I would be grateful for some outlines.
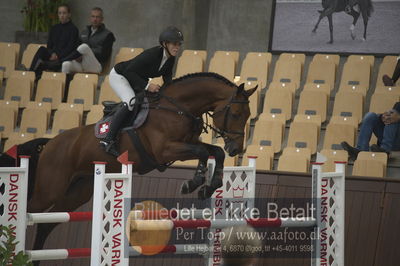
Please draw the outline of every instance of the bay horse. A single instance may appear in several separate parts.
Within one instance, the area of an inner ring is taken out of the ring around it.
[[[359,17],[361,12],[364,24],[364,30],[363,39],[365,42],[366,38],[368,20],[373,10],[372,0],[322,0],[323,11],[317,11],[320,13],[319,18],[312,32],[315,33],[321,20],[326,16],[328,18],[330,34],[330,39],[328,44],[333,44],[333,25],[332,14],[335,12],[340,12],[344,11],[353,17],[353,22],[350,28],[351,36],[354,41],[355,38],[354,29]],[[360,12],[357,11],[353,8],[358,5]]]
[[[179,160],[199,160],[193,179],[183,182],[181,189],[182,194],[193,193],[198,187],[198,197],[202,199],[210,198],[214,191],[222,186],[223,166],[225,154],[221,147],[200,142],[199,137],[204,127],[202,115],[211,111],[215,129],[224,139],[226,152],[231,156],[235,156],[243,151],[245,125],[250,115],[249,104],[249,97],[256,91],[257,86],[251,89],[245,90],[243,84],[238,86],[220,75],[213,73],[193,73],[174,80],[160,90],[160,96],[158,101],[151,104],[147,120],[136,132],[139,136],[146,151],[160,165]],[[33,194],[32,198],[28,202],[28,212],[71,212],[90,200],[93,193],[93,161],[102,161],[107,162],[107,171],[112,172],[120,171],[120,166],[115,157],[104,152],[94,134],[94,124],[65,131],[49,141],[40,154],[36,171]],[[135,149],[127,132],[121,132],[118,138],[121,152],[128,151],[130,161],[134,162],[134,171],[142,174],[151,171]],[[42,249],[47,237],[56,224],[39,224],[37,234],[34,245],[34,249]],[[205,175],[208,156],[214,156],[216,161],[215,171],[209,182],[205,185]]]

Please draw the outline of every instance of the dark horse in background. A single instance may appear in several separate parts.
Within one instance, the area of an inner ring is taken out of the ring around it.
[[[361,13],[364,23],[364,31],[363,40],[366,41],[366,34],[367,30],[368,20],[373,10],[372,0],[322,0],[323,11],[318,11],[320,14],[318,21],[315,26],[312,32],[315,33],[321,20],[326,16],[329,22],[330,38],[329,44],[333,44],[333,29],[332,14],[335,12],[340,12],[344,11],[353,17],[353,22],[351,26],[350,25],[351,36],[353,40],[355,39],[354,28],[356,24]],[[356,11],[357,8],[360,11]]]
[[[199,137],[204,127],[202,115],[211,111],[215,129],[224,139],[225,149],[230,156],[235,156],[243,151],[245,125],[250,115],[249,104],[249,97],[256,91],[257,87],[248,90],[244,90],[244,84],[238,86],[218,74],[212,73],[196,73],[179,78],[162,88],[160,97],[158,101],[152,102],[147,120],[137,131],[146,152],[161,166],[177,160],[200,160],[193,179],[183,182],[181,189],[182,194],[192,193],[199,187],[198,194],[199,198],[204,199],[209,198],[217,188],[222,187],[223,166],[225,154],[221,147],[200,142]],[[51,139],[28,145],[32,152],[38,155],[37,148],[39,144],[46,143],[38,158],[37,167],[35,162],[31,162],[35,180],[32,195],[28,201],[28,212],[71,212],[90,200],[93,194],[93,161],[103,161],[108,163],[107,172],[120,172],[120,165],[116,158],[104,152],[99,146],[99,141],[94,134],[94,124],[68,130]],[[156,168],[149,168],[147,163],[135,149],[127,132],[123,131],[119,136],[120,152],[128,151],[130,161],[135,162],[133,171],[143,174]],[[42,249],[46,239],[57,224],[39,224],[33,249]],[[216,161],[214,173],[209,182],[205,183],[206,166],[209,156],[214,156]],[[8,161],[7,155],[2,160]]]

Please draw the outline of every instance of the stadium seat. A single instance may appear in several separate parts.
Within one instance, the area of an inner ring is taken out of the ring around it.
[[[278,60],[287,61],[296,61],[300,62],[301,66],[301,75],[302,75],[304,68],[305,58],[305,54],[301,53],[281,53]]]
[[[185,49],[184,51],[183,49],[182,56],[193,55],[201,57],[202,61],[203,61],[203,65],[204,65],[207,59],[207,51],[205,50],[193,50]]]
[[[203,72],[204,70],[204,64],[202,59],[200,56],[192,55],[188,55],[184,56],[182,55],[179,59],[176,67],[175,78],[176,78],[192,73]]]
[[[275,90],[268,90],[266,93],[264,102],[263,113],[278,114],[284,114],[287,121],[291,119],[293,99],[292,92],[288,90],[290,89],[281,88],[283,89]]]
[[[50,117],[52,108],[51,103],[47,102],[40,102],[30,101],[29,103],[28,101],[26,108],[29,109],[42,109],[46,111],[48,122],[50,119]]]
[[[309,66],[307,76],[306,83],[323,84],[330,86],[330,90],[334,89],[335,84],[336,74],[336,70],[334,62],[330,61],[316,60],[317,61],[312,61]]]
[[[367,152],[363,151],[358,154],[357,159],[354,163],[352,175],[355,176],[359,176],[380,177],[385,177],[386,175],[387,160],[388,158],[387,154],[385,153]]]
[[[400,95],[387,93],[375,92],[371,97],[370,103],[369,112],[373,112],[378,113],[378,114],[383,113],[393,108],[394,104],[400,100]]]
[[[358,127],[359,123],[357,119],[353,117],[339,116],[332,115],[330,120],[329,123],[340,124],[349,124],[353,126],[356,130]]]
[[[357,92],[363,95],[363,97],[364,103],[367,94],[368,88],[362,85],[350,85],[346,84],[348,85],[341,85],[338,90],[338,92]]]
[[[298,148],[288,147],[283,150],[283,152],[278,161],[278,171],[298,172],[305,173],[309,172],[309,165],[311,157],[311,151],[307,148]]]
[[[17,119],[18,112],[19,110],[19,102],[13,101],[4,100],[0,100],[0,108],[10,108],[14,111],[15,115],[15,122]]]
[[[361,93],[355,92],[338,92],[335,97],[335,99],[332,116],[333,115],[337,116],[350,117],[354,117],[359,124],[363,116],[363,96]]]
[[[273,151],[271,147],[265,146],[254,145],[251,145],[247,146],[246,152],[243,156],[242,165],[247,167],[248,163],[248,156],[257,156],[257,160],[256,167],[257,170],[268,170],[266,171],[272,170],[273,166],[274,151]]]
[[[99,78],[98,74],[81,73],[77,73],[73,75],[73,80],[88,80],[92,82],[94,86],[94,88],[97,88],[98,84],[98,80]]]
[[[319,134],[321,126],[321,116],[319,115],[310,115],[302,114],[298,114],[294,116],[293,122],[299,122],[312,123],[316,125],[318,130],[318,137],[319,139]]]
[[[276,63],[274,71],[273,80],[274,82],[287,83],[293,83],[296,90],[299,88],[301,79],[301,64],[299,61],[293,60],[278,60]]]
[[[10,107],[0,106],[0,131],[2,134],[2,138],[8,138],[11,133],[13,132],[16,125],[16,115],[15,111],[13,107]]]
[[[376,87],[380,86],[384,86],[384,84],[382,78],[385,74],[389,76],[390,76],[393,74],[395,67],[397,63],[397,56],[385,56],[383,59],[381,64],[380,64],[377,78],[376,83]]]
[[[46,133],[48,125],[48,115],[45,109],[35,108],[29,109],[31,108],[25,108],[22,114],[20,129],[19,132],[22,133],[28,133],[33,134],[35,138],[37,138],[41,137]]]
[[[35,100],[37,102],[42,102],[51,103],[51,106],[52,110],[56,109],[59,105],[61,103],[62,97],[62,82],[61,80],[53,79],[45,79],[41,78],[38,82]]]
[[[361,86],[365,88],[369,89],[370,85],[370,81],[371,71],[370,63],[366,61],[349,61],[351,62],[346,62],[343,67],[342,75],[340,85],[340,87],[347,85],[352,85]]]
[[[46,47],[46,44],[37,44],[32,43],[28,44],[23,53],[21,63],[23,65],[28,69],[29,69],[32,63],[33,58],[39,48],[42,46]]]
[[[233,82],[234,81],[235,71],[235,62],[232,56],[214,56],[211,60],[209,66],[209,72],[214,72],[219,74],[223,76],[229,80]]]
[[[53,124],[51,129],[51,133],[43,135],[45,136],[43,137],[52,138],[66,130],[76,127],[80,127],[79,118],[79,114],[77,111],[71,110],[57,110],[54,115]]]
[[[88,114],[87,115],[85,123],[85,125],[93,124],[98,122],[103,116],[103,109],[104,109],[103,105],[92,105]]]
[[[70,110],[78,112],[79,116],[79,124],[82,124],[82,120],[84,109],[84,105],[82,104],[64,103],[62,103],[58,106],[57,110]]]
[[[234,74],[236,74],[236,70],[238,69],[239,53],[238,51],[221,51],[219,50],[214,52],[213,58],[228,57],[232,58],[234,62]]]
[[[328,86],[330,85],[324,84],[306,83],[304,86],[303,91],[321,91],[323,92],[329,97],[332,90],[332,87]]]
[[[30,81],[28,79],[12,78],[8,78],[4,93],[4,98],[5,100],[14,101],[18,102],[20,107],[24,108],[30,100],[31,98],[32,93],[32,89]]]
[[[27,142],[28,141],[35,139],[34,134],[27,133],[13,132],[9,135],[9,137],[6,141],[4,147],[4,151],[6,151],[12,147],[12,146]]]
[[[110,101],[119,102],[121,101],[119,97],[116,95],[111,86],[109,82],[109,76],[107,75],[101,85],[100,89],[100,93],[99,97],[98,104],[102,104],[103,101]]]
[[[400,95],[400,86],[390,86],[378,85],[375,89],[374,93],[385,93],[390,94],[394,96],[395,95]]]
[[[336,123],[332,120],[327,126],[325,132],[324,142],[323,149],[341,150],[342,148],[340,144],[341,142],[345,141],[351,145],[354,146],[355,143],[356,133],[357,128],[352,124],[351,123],[345,124],[347,123]]]
[[[41,79],[52,80],[60,80],[62,85],[62,95],[66,94],[65,93],[65,92],[66,74],[61,72],[52,72],[44,71],[41,77]]]
[[[297,114],[309,115],[313,116],[315,115],[319,115],[322,123],[326,121],[328,102],[328,97],[325,92],[321,91],[307,90],[303,90],[300,95],[298,107]]]
[[[68,98],[67,102],[73,104],[83,104],[83,110],[85,111],[89,111],[94,102],[94,96],[95,88],[91,80],[80,79],[76,80],[72,80],[69,87]]]
[[[34,87],[35,75],[36,74],[32,71],[20,71],[14,70],[16,71],[12,71],[9,78],[15,78],[28,79],[30,81],[31,87],[32,88]]]
[[[296,92],[296,85],[293,83],[283,83],[274,81],[269,84],[268,90],[277,90],[286,89],[290,91],[292,95],[294,101],[294,97]]]
[[[269,120],[258,120],[255,124],[251,144],[258,146],[264,146],[271,147],[273,152],[277,153],[281,151],[282,142],[285,128],[285,122],[278,118],[276,119],[271,116]]]
[[[259,53],[249,52],[243,61],[241,70],[240,75],[240,81],[237,83],[245,83],[249,81],[253,83],[258,84],[260,90],[266,87],[268,78],[269,65],[271,61],[271,53]]]
[[[376,58],[372,55],[349,55],[347,58],[346,64],[348,62],[367,62],[370,66],[371,72],[374,65],[375,59]]]
[[[316,153],[318,141],[319,132],[318,127],[316,123],[304,122],[297,122],[295,121],[291,123],[288,136],[287,147],[302,148],[308,148],[312,154]]]
[[[346,162],[348,161],[348,154],[346,151],[342,150],[323,149],[320,153],[325,157],[326,157],[326,161],[324,163],[322,167],[322,171],[325,172],[335,172],[335,161]]]
[[[121,47],[117,54],[116,55],[114,61],[114,65],[115,65],[121,62],[130,60],[132,59],[144,51],[144,49],[142,48],[135,48],[125,47]]]
[[[312,60],[313,61],[326,61],[333,62],[335,64],[335,68],[337,69],[339,65],[340,60],[340,56],[337,54],[315,54]]]
[[[10,43],[0,42],[0,68],[2,67],[4,71],[4,78],[8,78],[10,75],[12,71],[14,71],[17,65],[19,57],[20,44],[18,43]]]

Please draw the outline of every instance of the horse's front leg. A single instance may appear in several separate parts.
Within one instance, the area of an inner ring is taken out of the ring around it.
[[[323,17],[324,17],[323,13],[323,11],[320,15],[318,20],[313,30],[312,29],[312,33],[316,33],[317,27],[318,29],[319,24]]]
[[[211,156],[214,156],[216,162],[214,172],[210,180],[209,184],[205,185],[202,186],[198,192],[198,194],[199,198],[204,200],[205,199],[210,198],[215,191],[223,185],[222,179],[223,177],[223,171],[225,155],[224,151],[221,147],[208,144],[203,144],[206,148]]]
[[[364,23],[364,30],[363,41],[366,41],[367,28],[368,22],[368,16],[366,12],[363,12],[362,15]]]
[[[190,180],[184,182],[181,187],[181,194],[187,194],[191,193],[195,190],[205,182],[205,174],[207,170],[207,162],[209,155],[209,153],[205,146],[201,143],[195,144],[191,144],[179,142],[175,142],[167,145],[163,152],[163,156],[162,161],[166,162],[179,160],[183,161],[188,160],[198,159],[199,161],[194,177]]]

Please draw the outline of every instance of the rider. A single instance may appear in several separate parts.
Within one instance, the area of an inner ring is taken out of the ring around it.
[[[169,26],[160,33],[159,40],[160,45],[146,50],[136,57],[128,61],[119,63],[111,70],[109,77],[110,84],[115,92],[123,102],[123,106],[115,112],[112,118],[108,134],[106,138],[100,142],[106,151],[115,156],[119,155],[115,142],[116,137],[123,122],[133,110],[135,102],[135,94],[146,90],[153,93],[160,91],[160,86],[149,82],[149,78],[159,77],[162,76],[165,84],[172,80],[172,70],[174,66],[175,60],[183,42],[183,35],[180,30],[173,26]]]

